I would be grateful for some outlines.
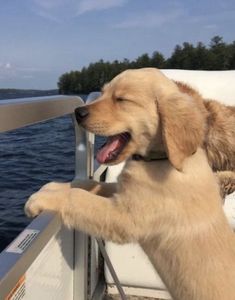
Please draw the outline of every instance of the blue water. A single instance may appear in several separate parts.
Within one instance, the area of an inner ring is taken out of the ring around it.
[[[66,116],[20,129],[10,132],[0,134],[0,252],[22,231],[30,221],[24,214],[24,205],[27,199],[32,193],[36,191],[44,184],[51,181],[65,182],[73,180],[74,174],[75,158],[74,154],[75,146],[74,128],[72,120],[70,116]],[[96,149],[105,141],[100,137],[96,137]]]
[[[67,116],[7,133],[0,134],[0,227],[0,250],[4,249],[9,243],[30,221],[24,215],[23,206],[29,195],[38,190],[44,184],[50,181],[71,181],[74,175],[74,151],[75,147],[74,140],[74,132],[71,117]]]

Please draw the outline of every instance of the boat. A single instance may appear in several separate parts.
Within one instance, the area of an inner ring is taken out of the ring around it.
[[[64,227],[58,215],[51,212],[43,212],[30,223],[5,250],[0,253],[0,300],[37,300],[41,299],[50,300],[55,299],[59,300],[118,299],[143,299],[147,298],[156,299],[172,299],[163,283],[140,247],[135,244],[129,244],[122,246],[90,237],[83,233],[75,230],[70,230]],[[68,114],[73,117],[76,143],[75,152],[76,157],[75,180],[90,178],[112,182],[116,180],[123,167],[123,163],[108,167],[104,165],[97,166],[94,162],[94,135],[85,131],[77,125],[74,115],[74,109],[84,103],[79,96],[55,96],[9,100],[0,102],[0,132],[5,132]],[[175,70],[162,70],[169,78],[182,81],[199,90],[204,97],[215,99],[229,105],[235,105],[235,71],[197,71]],[[225,213],[231,225],[235,230],[235,193],[226,197],[224,208]],[[96,92],[89,95],[88,101],[93,101],[100,94]]]

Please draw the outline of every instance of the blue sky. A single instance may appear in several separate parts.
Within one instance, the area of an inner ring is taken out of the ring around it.
[[[126,58],[133,59],[146,52],[150,54],[157,49],[168,58],[176,45],[186,41],[195,43],[201,41],[207,44],[213,36],[220,35],[224,37],[224,41],[231,42],[235,40],[234,30],[235,26],[235,0],[185,0],[181,1],[165,0],[7,0],[0,0],[0,88],[32,88],[45,89],[56,88],[58,78],[62,73],[72,70],[78,70],[85,66],[102,58],[106,60],[122,59]]]

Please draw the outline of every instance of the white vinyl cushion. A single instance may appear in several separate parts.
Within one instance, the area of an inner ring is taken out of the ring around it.
[[[184,82],[188,84],[195,89],[200,92],[203,97],[206,98],[217,100],[227,105],[235,105],[235,71],[200,71],[178,70],[161,70],[165,75],[171,79],[180,81]]]

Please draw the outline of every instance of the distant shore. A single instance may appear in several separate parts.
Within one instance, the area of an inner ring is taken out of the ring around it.
[[[47,96],[57,95],[59,94],[59,90],[57,89],[47,90],[43,90],[25,89],[0,89],[0,100],[7,99],[11,99],[28,97],[32,97]]]

